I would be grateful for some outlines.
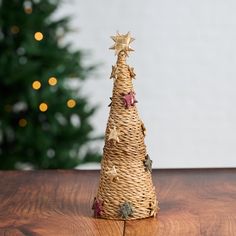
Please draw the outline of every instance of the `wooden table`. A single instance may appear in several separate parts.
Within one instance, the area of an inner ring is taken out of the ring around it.
[[[158,195],[161,210],[157,219],[153,218],[133,221],[115,221],[99,219],[93,219],[91,207],[97,188],[99,173],[98,171],[79,171],[73,170],[65,171],[59,170],[35,171],[24,172],[16,171],[0,172],[0,235],[11,236],[68,236],[99,235],[103,236],[112,235],[116,236],[123,235],[146,236],[152,236],[156,235],[161,236],[191,236],[200,235],[225,236],[236,235],[236,169],[201,169],[197,170],[153,170],[153,179],[158,191]]]

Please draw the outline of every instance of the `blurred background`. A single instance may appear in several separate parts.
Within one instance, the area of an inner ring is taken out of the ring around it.
[[[179,0],[121,1],[69,0],[60,1],[52,0],[0,0],[0,165],[0,169],[77,168],[99,168],[103,144],[103,137],[109,112],[107,105],[112,92],[112,82],[109,78],[112,66],[116,60],[114,52],[107,50],[113,43],[110,37],[118,31],[126,34],[129,30],[135,39],[132,45],[136,52],[130,54],[128,64],[134,67],[137,75],[134,84],[137,95],[139,113],[147,128],[146,145],[155,168],[236,167],[236,73],[235,69],[236,57],[236,14],[236,3],[230,0],[222,1],[189,1]]]

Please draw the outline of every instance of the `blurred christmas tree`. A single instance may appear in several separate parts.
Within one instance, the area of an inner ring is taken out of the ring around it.
[[[89,106],[87,97],[78,96],[78,86],[72,86],[67,80],[83,81],[95,67],[86,67],[82,65],[83,54],[79,51],[71,50],[71,45],[61,43],[62,39],[70,30],[68,23],[70,18],[64,18],[57,20],[51,18],[61,1],[45,0],[0,0],[0,169],[13,169],[26,164],[36,168],[71,168],[81,163],[89,161],[100,161],[100,156],[97,152],[87,148],[88,144],[96,139],[91,136],[93,128],[89,120],[96,108]]]

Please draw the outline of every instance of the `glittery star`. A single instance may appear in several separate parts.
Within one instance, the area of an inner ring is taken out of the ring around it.
[[[116,65],[114,66],[112,66],[112,71],[110,76],[110,80],[112,78],[117,79],[117,75],[118,69]]]
[[[113,129],[109,129],[110,133],[109,132],[108,142],[110,140],[114,140],[115,142],[119,142],[119,138],[118,135],[119,137],[119,132],[114,125]]]
[[[111,37],[115,43],[110,49],[116,50],[115,51],[115,55],[118,55],[119,53],[119,52],[123,51],[127,54],[130,51],[135,51],[128,45],[134,41],[134,37],[133,39],[128,31],[128,33],[124,35],[122,35],[118,33],[116,34],[118,35],[112,36]]]
[[[146,128],[143,122],[141,120],[141,126],[142,132],[145,138],[146,135]]]
[[[145,157],[145,161],[144,159],[143,163],[145,167],[145,170],[151,172],[152,172],[152,161],[149,156],[148,153]]]
[[[115,167],[114,165],[111,170],[107,171],[106,173],[109,177],[111,181],[115,181],[119,180],[119,179],[116,168]]]
[[[133,211],[132,207],[133,208],[132,204],[128,202],[124,202],[120,207],[120,214],[122,218],[127,219],[128,219],[129,216],[132,216],[133,212]]]
[[[94,200],[92,207],[92,210],[94,210],[94,217],[98,218],[99,216],[100,218],[103,211],[103,201],[102,201],[95,197]]]
[[[134,68],[132,67],[127,68],[129,69],[130,77],[134,79],[135,79],[136,73],[135,75]]]
[[[123,96],[123,100],[124,104],[127,109],[131,106],[134,106],[137,101],[135,98],[135,94],[134,92],[130,92],[127,94],[122,94]]]

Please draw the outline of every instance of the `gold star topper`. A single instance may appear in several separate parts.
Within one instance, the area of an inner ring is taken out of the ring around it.
[[[117,32],[117,35],[113,36],[111,36],[111,37],[115,43],[110,49],[116,50],[115,51],[115,55],[117,55],[122,51],[123,51],[128,55],[129,50],[130,51],[135,51],[129,46],[134,40],[134,38],[132,38],[129,32],[126,34],[122,35]]]

